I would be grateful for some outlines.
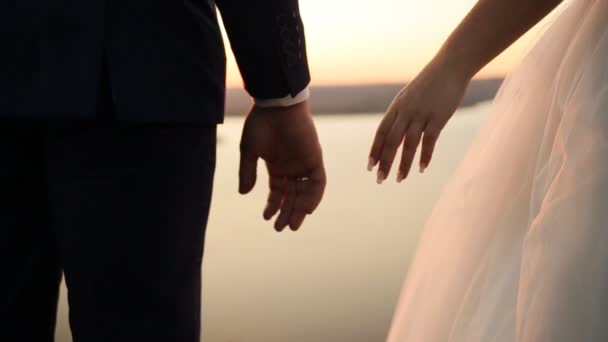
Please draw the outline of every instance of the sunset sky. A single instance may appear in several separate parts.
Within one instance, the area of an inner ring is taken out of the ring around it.
[[[313,81],[317,85],[342,85],[357,84],[402,83],[414,76],[426,62],[433,56],[444,40],[477,1],[475,0],[299,0],[307,37],[307,43]],[[481,72],[478,77],[502,76],[512,68],[522,57],[531,44],[538,36],[540,24],[527,35]],[[233,87],[241,86],[242,82],[231,53],[229,53],[228,84]]]

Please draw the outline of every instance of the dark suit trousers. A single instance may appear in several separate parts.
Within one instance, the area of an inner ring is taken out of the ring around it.
[[[114,121],[110,101],[102,102],[102,114],[98,120],[73,122],[44,122],[0,120],[0,296],[0,341],[53,341],[58,291],[62,271],[67,284],[71,327],[75,342],[102,342],[145,341],[198,342],[200,334],[201,266],[205,229],[210,203],[215,162],[216,127],[171,124],[133,124]]]

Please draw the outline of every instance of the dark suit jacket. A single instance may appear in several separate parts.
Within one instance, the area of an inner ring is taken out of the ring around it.
[[[106,63],[115,107],[119,118],[131,121],[216,123],[222,121],[225,89],[225,54],[216,14],[215,2],[222,15],[246,88],[253,97],[264,99],[295,95],[306,87],[310,79],[306,57],[303,27],[298,8],[298,0],[215,0],[143,0],[18,0],[16,10],[17,27],[15,96],[12,110],[0,112],[0,116],[15,116],[21,118],[94,118],[102,65]]]

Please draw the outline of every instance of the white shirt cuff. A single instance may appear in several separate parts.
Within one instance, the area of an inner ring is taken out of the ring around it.
[[[307,87],[295,96],[288,95],[282,98],[266,99],[254,99],[254,103],[259,107],[265,108],[272,107],[287,107],[292,106],[305,101],[310,98],[310,92],[309,87]]]

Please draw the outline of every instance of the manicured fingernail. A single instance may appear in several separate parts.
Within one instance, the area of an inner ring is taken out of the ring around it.
[[[424,173],[425,169],[426,171],[427,166],[426,164],[420,164],[420,173]]]
[[[386,176],[383,171],[379,170],[378,169],[377,176],[377,184],[382,184],[386,178]]]
[[[400,183],[405,179],[405,176],[402,170],[399,170],[398,173],[397,178],[397,182]]]
[[[375,158],[370,157],[368,161],[368,165],[367,167],[368,171],[372,171],[376,163],[374,159]]]

